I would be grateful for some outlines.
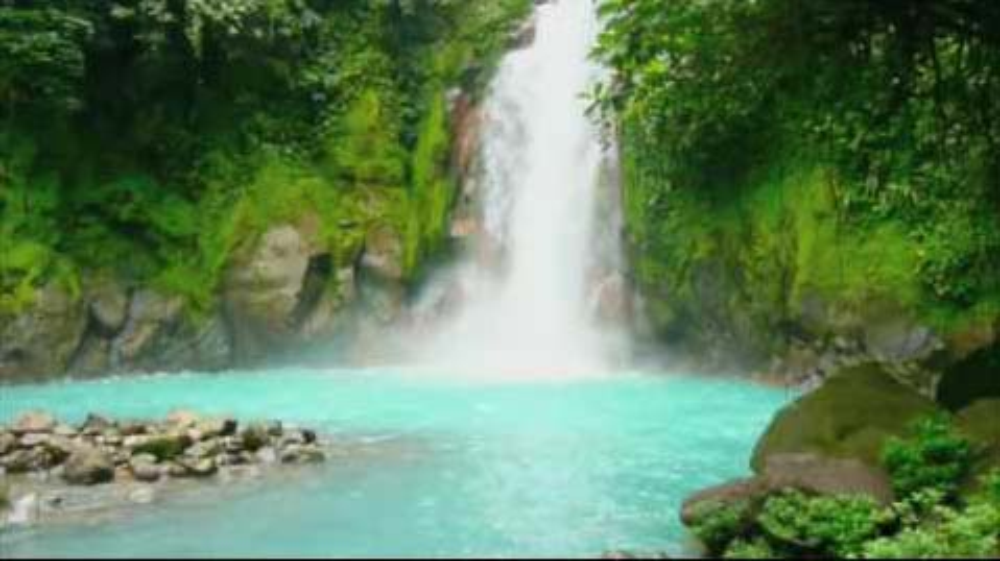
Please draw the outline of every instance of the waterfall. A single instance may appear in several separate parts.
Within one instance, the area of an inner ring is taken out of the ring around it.
[[[561,0],[536,7],[534,42],[505,56],[484,102],[480,144],[479,169],[468,190],[475,198],[478,211],[476,232],[462,261],[430,286],[424,302],[449,302],[448,310],[428,340],[421,341],[420,362],[435,367],[492,374],[538,376],[591,373],[605,370],[617,338],[597,321],[594,314],[598,287],[614,287],[617,244],[607,244],[608,217],[599,218],[600,190],[609,188],[608,173],[612,153],[602,145],[598,128],[587,115],[585,94],[601,75],[601,68],[588,58],[599,27],[592,0]]]

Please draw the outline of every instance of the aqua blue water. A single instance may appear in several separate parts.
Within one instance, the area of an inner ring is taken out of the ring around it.
[[[752,444],[776,409],[787,400],[786,393],[730,380],[628,373],[591,380],[486,383],[384,372],[283,370],[264,373],[164,376],[4,388],[4,421],[29,408],[46,408],[69,420],[80,420],[89,410],[127,418],[156,418],[178,407],[248,418],[280,418],[324,429],[352,450],[318,467],[256,482],[205,491],[134,509],[113,518],[17,530],[2,537],[4,556],[137,556],[594,556],[611,549],[682,552],[689,546],[676,515],[684,497],[695,490],[744,474]]]

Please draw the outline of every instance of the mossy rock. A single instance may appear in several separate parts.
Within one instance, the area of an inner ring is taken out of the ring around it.
[[[980,400],[956,414],[956,426],[961,433],[972,441],[980,453],[972,471],[972,475],[967,488],[973,490],[979,487],[979,479],[995,469],[1000,469],[1000,399],[993,398]]]
[[[777,454],[812,453],[827,457],[856,459],[873,466],[879,466],[882,446],[889,437],[906,435],[909,427],[915,420],[933,414],[937,409],[935,404],[894,379],[881,367],[874,363],[846,368],[830,378],[817,390],[799,399],[778,413],[756,446],[751,463],[755,472],[760,473],[769,458]]]
[[[137,445],[133,450],[133,455],[138,456],[138,455],[147,454],[154,456],[159,462],[171,460],[181,455],[191,444],[191,439],[186,435],[165,435],[154,437],[146,442]]]
[[[938,401],[952,411],[959,411],[979,400],[988,398],[1000,400],[1000,344],[976,352],[946,369],[938,389]]]

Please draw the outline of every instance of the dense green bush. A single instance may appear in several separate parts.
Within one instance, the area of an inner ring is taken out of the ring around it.
[[[747,529],[750,521],[750,505],[741,503],[733,505],[720,503],[709,502],[698,505],[691,528],[695,536],[703,543],[710,553],[717,554],[723,553],[731,543],[743,536]]]
[[[872,500],[866,497],[808,497],[798,492],[791,491],[768,498],[758,519],[763,532],[773,541],[781,545],[784,550],[808,552],[843,558],[858,555],[866,542],[878,536],[887,518],[880,507]]]
[[[601,3],[606,25],[596,52],[615,72],[594,94],[595,104],[622,142],[628,234],[637,279],[648,295],[650,317],[662,336],[715,349],[719,340],[733,341],[747,358],[765,360],[817,329],[808,305],[818,302],[864,315],[872,302],[893,304],[945,333],[974,323],[995,321],[1000,309],[1000,141],[1000,56],[1000,4],[993,2],[844,1],[668,2],[661,0],[605,0]],[[712,336],[721,324],[728,333]]]
[[[973,443],[957,433],[949,420],[944,415],[918,421],[914,428],[913,437],[908,439],[890,439],[883,452],[883,462],[892,479],[894,490],[900,498],[905,499],[921,491],[934,490],[950,501],[955,498],[962,483],[969,474],[974,458]]]
[[[1000,555],[1000,468],[985,476],[981,491],[973,496],[958,495],[957,490],[970,462],[970,443],[955,435],[947,417],[931,417],[916,423],[912,438],[890,442],[884,447],[887,460],[893,463],[892,479],[900,494],[896,503],[885,509],[864,496],[812,496],[792,489],[773,494],[760,501],[731,506],[708,502],[697,512],[690,529],[711,555],[729,558],[917,558],[994,557]]]
[[[306,0],[161,0],[69,1],[0,0],[0,251],[0,314],[16,313],[30,304],[37,287],[56,281],[74,290],[93,271],[109,272],[129,282],[183,295],[195,309],[211,309],[226,261],[278,220],[296,221],[308,214],[323,216],[322,240],[341,265],[353,262],[369,227],[385,224],[405,238],[409,274],[440,240],[444,221],[453,187],[447,163],[449,125],[444,92],[488,71],[512,28],[530,9],[530,0],[452,2],[439,0],[318,2]]]

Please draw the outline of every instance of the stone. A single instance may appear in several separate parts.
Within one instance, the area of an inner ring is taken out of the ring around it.
[[[44,445],[52,438],[52,434],[42,433],[26,433],[19,440],[19,446],[22,448],[32,448]]]
[[[189,437],[185,434],[165,434],[150,437],[143,442],[134,446],[132,449],[133,454],[151,454],[160,461],[171,460],[181,455],[191,444]]]
[[[162,476],[162,471],[161,466],[157,465],[157,461],[156,457],[150,454],[142,454],[131,458],[129,466],[133,477],[138,481],[147,483],[158,481]]]
[[[53,434],[57,436],[67,438],[71,438],[75,437],[79,434],[76,428],[66,424],[58,424],[53,430]]]
[[[129,299],[127,289],[113,280],[106,280],[89,287],[87,297],[89,303],[88,308],[93,327],[102,337],[109,338],[119,333],[124,326],[128,317]]]
[[[682,523],[687,526],[692,526],[697,522],[705,505],[716,504],[724,505],[749,504],[758,500],[767,493],[766,481],[757,477],[727,483],[700,491],[689,497],[683,502],[680,515]]]
[[[237,421],[231,418],[212,418],[203,420],[197,424],[196,429],[202,434],[204,438],[214,438],[235,435],[238,429],[238,425]]]
[[[18,439],[13,434],[6,432],[0,432],[0,457],[12,451],[17,447]]]
[[[78,447],[65,462],[62,476],[68,483],[82,485],[91,485],[110,482],[114,479],[115,467],[110,457],[104,452],[92,447]]]
[[[0,318],[0,379],[7,381],[38,381],[39,377],[55,376],[64,373],[79,345],[87,327],[87,315],[82,300],[54,282],[36,290],[29,306],[11,318],[6,317]]]
[[[120,433],[115,429],[111,430],[108,430],[97,438],[97,442],[102,445],[112,447],[117,447],[122,445],[124,440]]]
[[[46,449],[52,457],[54,462],[58,464],[62,463],[71,456],[76,446],[70,438],[59,436],[54,436],[47,440],[44,445]]]
[[[119,431],[123,437],[127,437],[146,434],[151,432],[146,424],[140,421],[125,421],[119,423]]]
[[[249,361],[263,356],[270,350],[281,347],[295,335],[293,319],[299,307],[300,297],[305,285],[311,259],[315,253],[308,235],[290,223],[273,227],[262,235],[250,254],[237,256],[227,272],[223,292],[224,307],[233,331],[233,351],[239,360]]]
[[[251,457],[262,464],[272,464],[278,462],[278,455],[274,448],[270,447],[265,447],[256,451],[256,453]]]
[[[0,464],[7,474],[21,474],[31,472],[35,467],[35,456],[32,450],[19,449],[9,453],[0,459]]]
[[[781,454],[809,453],[832,458],[856,459],[877,468],[884,442],[890,437],[907,435],[913,421],[939,411],[934,403],[897,381],[880,366],[871,363],[844,369],[826,380],[819,389],[797,400],[777,413],[755,448],[751,464],[755,472],[761,473],[769,457]]]
[[[186,429],[195,427],[201,420],[201,416],[193,411],[185,410],[174,410],[168,414],[166,420],[167,424],[176,429]]]
[[[80,432],[85,435],[92,436],[100,435],[116,427],[115,423],[105,417],[94,413],[89,413],[80,428]]]
[[[16,435],[22,435],[30,433],[50,433],[55,429],[57,422],[53,416],[43,411],[30,411],[21,415],[14,423],[10,430]]]
[[[403,280],[404,270],[404,248],[402,238],[389,226],[380,225],[373,228],[367,234],[360,264],[362,270],[378,279],[397,282]]]
[[[988,398],[979,400],[958,412],[956,416],[956,426],[960,432],[971,440],[982,452],[973,466],[966,488],[971,491],[978,489],[982,483],[981,478],[1000,466],[1000,398]]]
[[[325,461],[325,455],[317,446],[293,444],[281,450],[280,461],[285,464],[294,463],[317,463]]]
[[[270,441],[270,431],[266,425],[257,423],[246,426],[243,430],[240,436],[245,449],[251,452],[255,452],[268,445]]]
[[[967,407],[976,401],[989,398],[1000,399],[1000,345],[994,345],[974,352],[944,369],[943,375],[937,390],[937,400],[950,410],[957,411]]]
[[[114,340],[111,350],[115,368],[144,371],[154,364],[162,368],[165,361],[164,353],[176,337],[178,328],[183,322],[184,300],[181,296],[166,296],[147,288],[134,293],[129,305],[128,319],[124,327]]]
[[[184,455],[193,458],[204,458],[214,456],[223,451],[221,443],[217,440],[208,440],[194,444],[185,451]]]
[[[537,25],[534,18],[530,18],[511,34],[508,42],[510,48],[514,50],[523,49],[529,47],[535,40],[537,32]]]
[[[846,459],[825,458],[812,454],[781,454],[768,457],[764,469],[765,487],[771,490],[795,489],[814,495],[863,495],[873,499],[884,507],[890,506],[895,499],[890,479],[882,469],[873,467],[856,460]]]
[[[207,477],[215,474],[219,470],[212,458],[202,458],[200,459],[186,458],[176,462],[184,468],[184,475],[181,477]]]

